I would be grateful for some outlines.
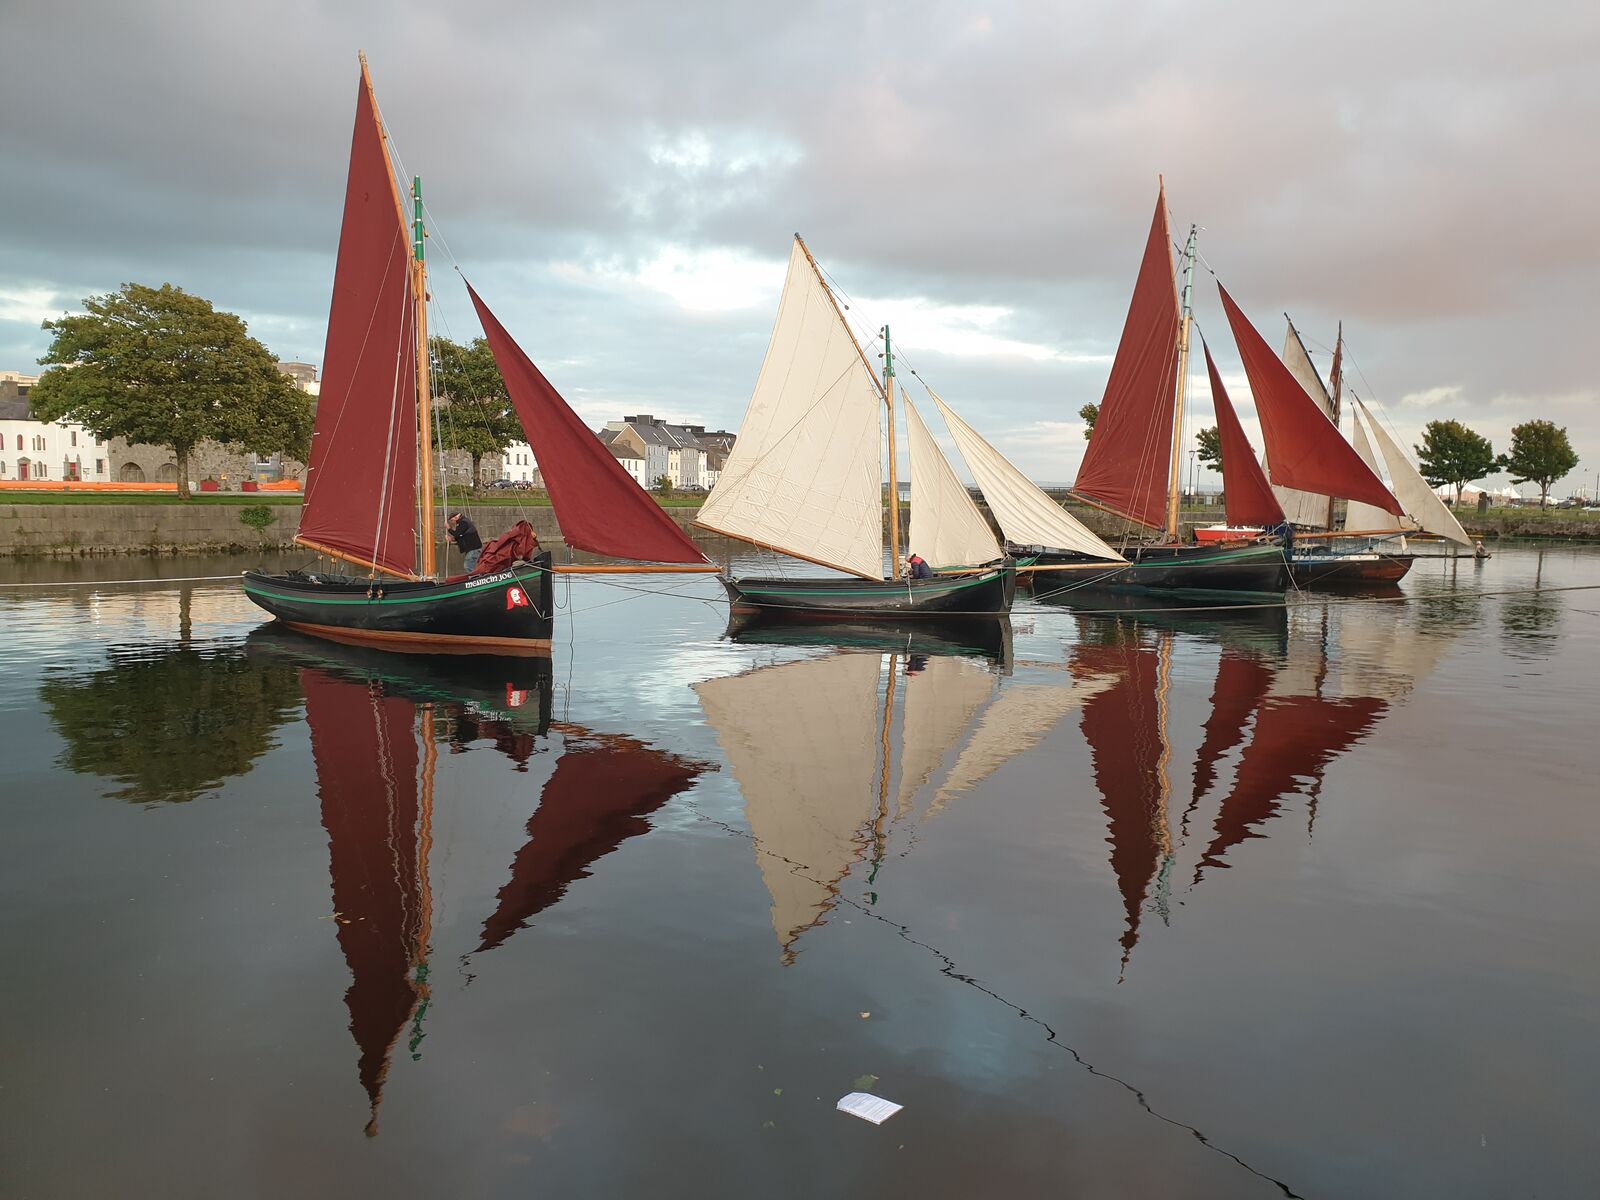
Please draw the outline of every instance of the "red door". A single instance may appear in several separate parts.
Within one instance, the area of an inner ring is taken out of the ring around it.
[[[29,479],[29,470],[30,464],[28,460],[24,459],[18,461],[18,480],[25,481]]]

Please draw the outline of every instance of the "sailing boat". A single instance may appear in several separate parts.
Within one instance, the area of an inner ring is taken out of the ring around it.
[[[1164,542],[1123,547],[1130,565],[1105,581],[1119,587],[1283,592],[1288,582],[1281,549],[1274,544],[1222,547],[1180,545],[1178,519],[1184,402],[1192,318],[1191,299],[1197,232],[1191,225],[1185,250],[1182,298],[1176,289],[1164,185],[1160,190],[1136,285],[1094,430],[1072,490],[1074,495],[1131,523],[1163,532]],[[1033,576],[1036,595],[1078,585],[1072,573],[1085,569],[1082,553],[1047,550],[1036,559]]]
[[[554,614],[553,571],[717,570],[599,443],[512,340],[475,292],[468,289],[527,437],[541,463],[564,539],[570,547],[666,566],[552,567],[548,551],[535,551],[532,536],[491,544],[472,575],[438,580],[434,524],[427,274],[420,177],[412,180],[413,219],[408,223],[366,62],[363,58],[321,387],[297,543],[361,573],[333,571],[245,572],[242,585],[250,599],[295,629],[333,639],[422,652],[548,653]]]
[[[1250,512],[1234,509],[1235,479],[1263,474],[1254,468],[1254,452],[1241,435],[1222,452],[1229,525],[1197,534],[1207,540],[1254,534],[1249,523],[1284,524],[1316,531],[1300,537],[1289,558],[1296,585],[1396,582],[1409,571],[1414,555],[1369,549],[1335,551],[1325,546],[1310,548],[1306,542],[1326,538],[1389,538],[1412,532],[1432,533],[1470,547],[1470,539],[1398,447],[1353,394],[1351,443],[1346,443],[1339,431],[1342,378],[1342,328],[1336,341],[1331,372],[1332,391],[1325,387],[1291,319],[1281,361],[1275,359],[1223,288],[1223,304],[1239,345],[1261,420],[1276,515],[1263,515],[1252,482],[1245,484]],[[1364,424],[1381,446],[1393,488],[1385,487]],[[1335,530],[1335,498],[1347,500],[1343,530]],[[1211,374],[1214,400],[1223,390],[1214,369]],[[1238,469],[1230,479],[1230,460]]]
[[[884,326],[884,374],[878,379],[810,252],[797,233],[771,341],[736,441],[718,481],[695,519],[701,528],[842,572],[843,576],[799,579],[722,576],[732,610],[738,614],[809,616],[846,614],[878,618],[992,615],[1010,610],[1016,571],[908,399],[906,408],[912,467],[911,548],[942,573],[923,579],[902,578],[895,424],[894,357],[888,328]],[[884,570],[883,485],[880,413],[888,415],[889,572]]]

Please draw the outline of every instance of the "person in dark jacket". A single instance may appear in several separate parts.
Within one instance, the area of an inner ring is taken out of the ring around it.
[[[909,578],[914,579],[926,579],[934,577],[930,566],[920,555],[912,554],[908,560],[909,568]]]
[[[475,566],[482,550],[483,544],[479,531],[472,520],[460,512],[449,514],[447,521],[447,536],[464,555],[464,571],[470,574]]]

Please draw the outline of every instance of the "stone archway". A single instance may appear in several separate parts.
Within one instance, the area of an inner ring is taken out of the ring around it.
[[[178,471],[175,463],[167,463],[158,468],[156,474],[156,481],[160,483],[176,483],[178,479]]]
[[[126,462],[119,469],[118,475],[120,482],[139,483],[146,483],[146,474],[140,465],[134,462]]]

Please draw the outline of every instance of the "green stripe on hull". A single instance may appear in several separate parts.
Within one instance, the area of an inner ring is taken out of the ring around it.
[[[449,598],[472,595],[491,590],[494,586],[522,581],[523,575],[517,574],[510,579],[499,581],[494,585],[487,584],[468,589],[464,587],[448,592],[429,592],[423,595],[376,598],[357,596],[349,598],[327,597],[303,593],[283,593],[252,586],[247,580],[243,585],[244,589],[249,595],[259,595],[275,600],[287,602],[301,602],[322,605],[390,605],[427,603]]]

